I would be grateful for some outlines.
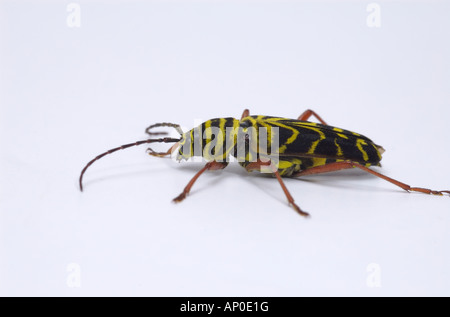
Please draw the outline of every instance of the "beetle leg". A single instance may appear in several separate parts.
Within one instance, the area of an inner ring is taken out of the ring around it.
[[[180,202],[186,198],[195,182],[199,177],[201,174],[207,170],[217,170],[224,169],[228,164],[228,162],[221,162],[211,161],[206,164],[201,170],[196,173],[186,186],[183,191],[180,195],[173,199],[173,201],[177,203]]]
[[[298,118],[297,120],[308,121],[308,119],[312,116],[314,116],[318,121],[324,125],[328,125],[327,124],[317,113],[310,109],[308,109],[302,113]]]
[[[293,174],[292,177],[298,177],[308,175],[318,174],[336,171],[337,171],[354,167],[352,165],[347,163],[348,162],[336,162],[334,163],[330,163],[323,165],[309,168]]]
[[[249,116],[250,114],[250,113],[248,109],[245,109],[243,112],[242,117],[241,115],[241,120],[244,118]]]
[[[148,154],[152,156],[161,157],[170,156],[173,152],[179,145],[179,142],[177,142],[177,143],[170,147],[168,151],[164,152],[155,152],[152,148],[148,148],[147,150]]]
[[[251,171],[256,170],[261,168],[261,166],[270,166],[273,172],[273,173],[277,178],[283,190],[290,205],[301,215],[308,218],[309,214],[308,213],[301,210],[298,205],[296,205],[293,198],[284,183],[280,175],[276,166],[269,161],[267,162],[263,162],[258,159],[256,162],[249,163],[246,167],[245,167],[247,171]]]
[[[419,187],[411,187],[411,186],[377,172],[356,162],[350,161],[345,161],[341,162],[336,162],[310,168],[303,171],[297,173],[292,176],[297,177],[307,175],[336,171],[344,169],[353,168],[358,168],[362,170],[385,180],[409,192],[411,191],[424,193],[426,194],[439,195],[441,196],[445,193],[450,194],[449,190],[438,191]]]

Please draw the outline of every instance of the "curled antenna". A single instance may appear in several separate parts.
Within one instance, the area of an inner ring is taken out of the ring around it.
[[[179,142],[182,138],[174,138],[164,137],[166,138],[151,139],[143,140],[128,144],[122,145],[118,147],[109,150],[97,156],[86,164],[86,165],[82,170],[79,179],[79,186],[81,191],[83,191],[83,187],[82,180],[83,182],[83,177],[87,169],[96,161],[100,159],[105,156],[115,152],[119,150],[122,150],[130,147],[137,146],[144,144],[153,143],[174,143]],[[182,136],[183,132],[178,124],[168,123],[158,123],[148,127],[145,131],[148,134],[152,136],[157,135],[169,134],[166,132],[150,132],[151,129],[158,127],[170,127],[175,128],[178,133]],[[153,153],[149,153],[155,156],[164,156],[161,154],[169,154],[174,147],[173,145],[168,152],[163,153],[155,152],[151,149],[148,149]]]
[[[150,126],[146,128],[145,133],[146,133],[152,136],[155,135],[167,135],[168,133],[164,131],[162,132],[150,132],[151,129],[158,127],[171,127],[175,129],[180,135],[181,137],[183,134],[183,132],[180,126],[181,125],[170,123],[165,122],[161,123],[157,123]]]
[[[172,138],[161,138],[157,139],[150,139],[139,141],[132,143],[123,145],[109,150],[97,156],[86,164],[86,165],[81,172],[80,176],[79,181],[80,190],[83,191],[83,186],[82,184],[83,176],[87,169],[96,161],[100,159],[105,156],[115,152],[119,150],[122,150],[130,147],[137,146],[148,143],[153,143],[157,142],[162,143],[174,143],[180,141],[180,139]]]
[[[158,127],[169,127],[173,128],[179,133],[181,137],[183,136],[183,132],[180,126],[180,125],[172,123],[164,122],[162,123],[157,123],[150,126],[146,128],[145,133],[149,134],[150,136],[161,135],[167,135],[168,133],[164,131],[153,132],[149,131],[151,130]],[[176,144],[170,148],[167,152],[157,152],[153,150],[150,146],[147,150],[147,154],[158,157],[163,157],[171,154],[176,146],[178,145]]]

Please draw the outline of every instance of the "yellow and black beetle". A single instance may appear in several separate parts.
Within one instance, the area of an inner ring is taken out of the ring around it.
[[[154,138],[123,145],[103,153],[93,159],[83,168],[79,180],[80,191],[83,190],[82,180],[87,168],[96,161],[106,155],[122,149],[149,143],[176,143],[166,152],[158,152],[148,149],[150,155],[161,157],[168,156],[175,152],[179,161],[193,157],[201,157],[207,161],[206,165],[194,175],[180,195],[173,199],[176,203],[186,198],[196,180],[205,170],[217,170],[225,168],[228,164],[230,157],[235,157],[240,165],[250,172],[255,170],[269,172],[276,176],[285,194],[290,205],[302,216],[309,216],[299,208],[283,182],[282,177],[296,177],[334,171],[351,168],[357,168],[381,178],[407,191],[413,191],[436,195],[450,194],[449,190],[438,191],[417,187],[413,187],[372,170],[369,166],[379,166],[384,149],[366,137],[357,133],[327,125],[323,119],[312,110],[307,110],[295,120],[269,116],[250,116],[249,110],[244,110],[240,120],[233,118],[219,118],[206,121],[199,126],[184,133],[179,125],[171,123],[159,123],[149,126],[145,132],[151,136],[163,133],[150,131],[157,127],[175,127],[181,138]],[[307,120],[313,115],[321,123],[314,123]]]

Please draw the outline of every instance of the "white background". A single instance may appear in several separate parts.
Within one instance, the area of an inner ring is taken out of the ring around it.
[[[195,296],[424,295],[450,295],[450,198],[407,193],[380,179],[355,170],[285,181],[299,206],[313,215],[305,220],[288,207],[283,192],[274,178],[248,173],[235,164],[222,171],[206,173],[197,182],[190,196],[179,205],[171,203],[201,165],[177,164],[171,160],[148,157],[144,146],[117,153],[95,163],[85,175],[85,193],[77,189],[78,174],[88,160],[112,147],[145,138],[144,129],[152,123],[170,121],[191,129],[195,120],[233,116],[238,118],[247,106],[252,113],[295,118],[307,108],[315,109],[329,124],[361,133],[385,147],[382,172],[412,185],[442,189],[450,189],[449,145],[450,93],[450,6],[448,2],[381,2],[381,28],[367,26],[367,2],[175,1],[77,1],[81,9],[81,27],[68,27],[67,1],[0,1],[0,226],[0,295],[104,295]]]

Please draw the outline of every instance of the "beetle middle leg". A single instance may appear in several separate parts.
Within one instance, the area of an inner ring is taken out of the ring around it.
[[[196,173],[186,186],[183,191],[180,195],[173,199],[173,201],[177,203],[183,201],[189,193],[196,180],[198,179],[201,174],[207,170],[217,170],[224,169],[228,164],[228,162],[221,162],[211,161],[206,164],[201,170]]]
[[[279,182],[283,190],[290,205],[301,215],[308,218],[309,214],[308,213],[301,210],[299,206],[295,204],[294,200],[292,196],[288,190],[281,177],[276,166],[270,161],[266,162],[264,162],[258,159],[256,162],[252,162],[250,163],[245,167],[247,171],[260,170],[262,166],[270,166],[274,175],[275,175]]]

